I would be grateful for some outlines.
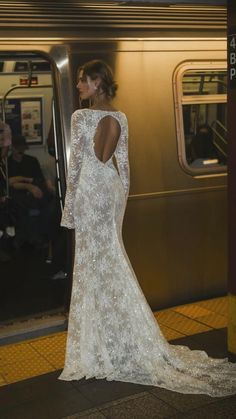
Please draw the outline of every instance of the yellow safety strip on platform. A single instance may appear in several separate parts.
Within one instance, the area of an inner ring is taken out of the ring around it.
[[[30,340],[15,344],[0,346],[0,386],[27,379],[63,368],[67,333],[65,332],[61,332],[51,335]],[[216,329],[227,327],[228,305],[228,297],[221,297],[208,300],[184,305],[165,310],[159,311],[154,314],[164,335],[168,341]]]

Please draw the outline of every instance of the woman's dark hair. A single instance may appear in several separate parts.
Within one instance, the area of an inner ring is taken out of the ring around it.
[[[78,72],[83,71],[83,75],[89,76],[93,81],[99,77],[101,80],[101,85],[100,85],[103,92],[110,98],[114,98],[118,87],[117,83],[114,80],[112,71],[108,64],[101,60],[93,60],[86,63],[82,66],[79,68]]]

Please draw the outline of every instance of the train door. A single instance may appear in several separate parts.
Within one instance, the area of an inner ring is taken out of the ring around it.
[[[56,119],[54,103],[53,76],[50,63],[42,57],[31,54],[27,56],[0,57],[0,137],[1,143],[0,188],[0,267],[1,271],[0,292],[0,318],[2,325],[27,320],[27,326],[32,327],[32,321],[46,319],[48,324],[52,324],[49,319],[55,318],[58,325],[58,315],[62,320],[62,324],[67,284],[67,240],[65,230],[60,227],[61,207],[61,187],[58,163],[58,133],[56,129]]]

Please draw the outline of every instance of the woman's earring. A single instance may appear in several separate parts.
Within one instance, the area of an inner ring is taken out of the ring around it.
[[[99,95],[99,91],[97,86],[94,86],[95,92],[95,98],[98,99]]]

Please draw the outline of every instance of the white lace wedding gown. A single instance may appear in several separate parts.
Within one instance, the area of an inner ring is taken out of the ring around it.
[[[236,366],[225,359],[221,360],[209,358],[204,351],[192,351],[187,347],[171,345],[164,338],[138,283],[124,248],[122,240],[122,223],[129,187],[129,170],[127,144],[128,130],[126,116],[120,112],[86,109],[75,111],[72,117],[72,136],[71,155],[68,175],[66,200],[61,224],[68,228],[75,228],[76,236],[76,246],[72,294],[69,321],[65,367],[59,378],[63,380],[78,380],[84,377],[88,378],[92,377],[158,386],[183,393],[203,393],[213,396],[222,396],[236,393]],[[115,153],[119,174],[111,159],[104,164],[96,157],[94,149],[94,136],[100,120],[107,115],[117,119],[122,130]]]

